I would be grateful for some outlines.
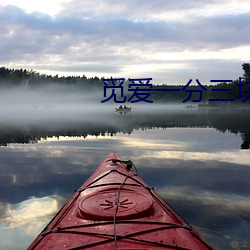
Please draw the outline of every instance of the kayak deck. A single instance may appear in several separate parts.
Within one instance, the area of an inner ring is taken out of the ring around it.
[[[134,166],[131,161],[124,161],[116,153],[110,153],[93,174],[75,193],[72,197],[38,236],[28,249],[131,249],[213,249],[203,241],[197,232],[186,222],[150,187],[134,172],[130,169]]]

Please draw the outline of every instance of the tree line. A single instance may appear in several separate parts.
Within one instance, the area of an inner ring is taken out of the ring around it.
[[[243,73],[242,77],[231,82],[223,82],[222,80],[216,84],[211,85],[205,85],[199,82],[200,83],[194,82],[197,80],[193,80],[194,85],[185,86],[183,85],[157,85],[153,88],[163,90],[164,89],[166,91],[154,91],[153,95],[153,99],[164,102],[169,101],[174,102],[178,101],[185,102],[186,99],[188,103],[192,102],[193,103],[198,102],[200,106],[218,106],[227,104],[236,105],[242,104],[246,105],[250,105],[250,64],[247,63],[242,64]],[[221,101],[215,101],[219,99]],[[181,91],[176,91],[179,89]]]
[[[209,85],[204,85],[200,86],[194,79],[189,86],[185,85],[179,85],[163,84],[153,85],[150,92],[144,92],[148,94],[148,98],[142,101],[161,102],[176,102],[199,103],[200,106],[204,105],[214,106],[225,105],[225,103],[250,105],[250,63],[242,63],[243,74],[242,77],[231,82],[218,82],[217,84]],[[103,81],[104,77],[100,78],[96,76],[88,78],[84,75],[80,76],[60,76],[56,75],[54,76],[45,74],[41,74],[33,70],[22,69],[11,69],[3,67],[0,67],[0,87],[18,87],[34,88],[44,86],[51,84],[62,84],[77,87],[84,88],[88,90],[93,89],[101,89],[102,92],[105,85]],[[132,88],[128,91],[130,82],[128,78],[123,85],[128,100],[134,93]],[[143,94],[143,90],[148,88],[149,86],[141,84],[140,93]],[[221,100],[219,101],[210,101],[212,100]]]
[[[103,86],[103,82],[100,78],[96,77],[92,77],[88,78],[84,75],[80,76],[65,76],[59,77],[58,74],[54,76],[45,74],[41,74],[33,70],[22,69],[11,69],[3,67],[0,67],[0,87],[30,87],[28,88],[44,86],[48,84],[63,84],[79,86],[86,87],[95,87],[99,88]]]

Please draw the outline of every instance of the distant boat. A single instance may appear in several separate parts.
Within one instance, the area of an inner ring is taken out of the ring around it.
[[[130,113],[131,111],[131,107],[118,107],[120,108],[115,108],[116,113],[117,112],[124,113]]]

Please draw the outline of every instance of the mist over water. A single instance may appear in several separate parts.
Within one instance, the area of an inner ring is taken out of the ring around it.
[[[66,86],[52,85],[53,86],[33,89],[24,88],[6,89],[0,91],[0,107],[1,119],[18,119],[27,120],[57,119],[65,118],[70,115],[75,115],[76,119],[80,115],[98,111],[102,112],[106,110],[105,105],[101,105],[96,101],[101,98],[101,93],[92,91],[89,92]]]
[[[101,122],[108,123],[110,120],[110,116],[117,115],[115,112],[115,108],[117,108],[121,105],[125,105],[132,108],[133,113],[135,112],[139,114],[150,112],[163,112],[161,111],[177,112],[186,108],[182,103],[163,105],[152,103],[141,102],[135,103],[115,103],[113,99],[102,104],[101,101],[106,99],[101,89],[95,90],[88,90],[70,86],[53,84],[42,87],[32,88],[24,87],[20,88],[0,89],[0,122],[5,123],[12,122],[12,125],[17,125],[21,122],[25,122],[29,124],[47,122],[51,123],[53,122],[86,121]]]
[[[93,135],[97,136],[107,134],[113,135],[119,132],[130,134],[136,129],[141,128],[145,129],[155,127],[155,128],[182,127],[211,127],[223,131],[229,130],[231,132],[236,134],[240,133],[243,139],[242,148],[249,148],[250,142],[250,111],[247,109],[230,109],[220,108],[214,109],[198,108],[198,104],[169,103],[165,104],[140,102],[134,103],[115,103],[113,98],[106,102],[102,103],[108,96],[104,97],[103,89],[89,89],[73,86],[60,84],[53,84],[42,87],[25,87],[2,89],[0,91],[0,133],[1,145],[5,145],[11,142],[21,143],[22,142],[36,141],[47,136],[57,136],[67,135],[82,136]],[[121,105],[125,105],[132,108],[131,112],[127,113],[115,111]],[[10,135],[5,133],[9,130]]]

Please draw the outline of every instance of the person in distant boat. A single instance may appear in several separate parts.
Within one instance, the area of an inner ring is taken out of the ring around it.
[[[124,109],[128,108],[126,106],[126,105],[124,105]]]
[[[120,104],[119,109],[122,109],[122,105],[121,106]]]

